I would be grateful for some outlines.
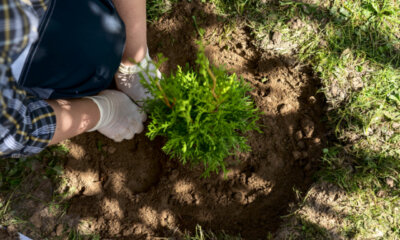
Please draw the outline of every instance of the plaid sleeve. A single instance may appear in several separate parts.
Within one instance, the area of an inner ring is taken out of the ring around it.
[[[30,0],[30,2],[38,17],[41,18],[44,14],[45,13],[50,2],[50,0]]]
[[[33,13],[32,6],[28,6],[18,0],[0,0],[2,4],[0,7],[0,157],[20,157],[35,154],[39,152],[48,145],[55,132],[56,120],[54,112],[50,106],[44,101],[29,95],[24,91],[18,89],[11,72],[10,65],[15,58],[24,48],[28,42],[30,35],[31,28],[28,15]]]

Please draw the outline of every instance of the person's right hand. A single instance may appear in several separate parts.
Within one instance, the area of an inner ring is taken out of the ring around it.
[[[96,126],[88,132],[96,130],[117,142],[119,142],[125,139],[132,139],[134,135],[142,132],[144,128],[143,123],[146,119],[146,115],[136,104],[131,101],[129,97],[120,91],[112,90],[105,90],[96,95],[98,96],[87,97],[96,103],[100,112],[100,119]]]
[[[150,83],[150,79],[162,79],[162,75],[152,60],[147,49],[146,57],[142,61],[137,64],[131,66],[125,65],[121,63],[119,69],[115,75],[115,79],[117,88],[126,94],[132,99],[140,106],[143,106],[145,99],[153,99],[153,97],[144,87],[141,82],[142,79],[149,83]]]

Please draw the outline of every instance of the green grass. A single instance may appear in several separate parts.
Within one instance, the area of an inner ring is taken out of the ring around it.
[[[400,235],[400,220],[399,216],[400,204],[399,185],[398,181],[399,177],[399,160],[392,157],[383,157],[379,154],[375,155],[369,153],[357,151],[355,156],[350,156],[356,152],[346,150],[341,146],[337,146],[325,150],[323,159],[324,167],[319,174],[322,179],[332,182],[347,190],[348,196],[347,201],[343,207],[350,209],[342,228],[344,234],[355,239],[375,238],[388,239],[397,239]]]
[[[171,11],[174,3],[179,2],[176,0],[147,0],[146,2],[147,16],[148,21],[153,22],[159,19],[159,17],[166,13]]]
[[[399,239],[400,233],[400,211],[399,207],[400,201],[400,196],[384,197],[377,197],[375,193],[364,189],[350,195],[348,206],[352,208],[351,214],[346,219],[343,229],[346,235],[355,239]]]
[[[70,230],[68,236],[68,240],[99,240],[101,239],[99,235],[96,234],[92,235],[83,235],[77,230]]]
[[[218,234],[214,233],[210,231],[206,231],[199,225],[197,225],[194,234],[186,234],[184,239],[187,240],[239,240],[243,239],[239,236],[231,236],[222,232]]]

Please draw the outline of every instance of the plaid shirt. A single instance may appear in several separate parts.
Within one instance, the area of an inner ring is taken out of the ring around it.
[[[56,125],[56,120],[54,112],[47,102],[30,95],[26,92],[19,89],[12,75],[10,67],[11,64],[25,48],[30,39],[38,36],[35,32],[37,28],[33,23],[43,15],[47,8],[47,2],[50,0],[1,0],[0,11],[0,157],[22,157],[38,153],[48,145],[54,134]]]

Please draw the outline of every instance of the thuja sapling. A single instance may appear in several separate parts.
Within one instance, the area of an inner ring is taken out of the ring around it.
[[[224,159],[236,152],[248,152],[250,148],[243,134],[252,130],[259,130],[256,123],[259,118],[260,113],[247,93],[251,90],[250,86],[242,79],[233,74],[228,74],[224,68],[210,65],[209,61],[205,55],[203,47],[200,43],[195,70],[187,65],[184,69],[178,65],[177,71],[169,76],[163,76],[163,80],[155,79],[150,79],[150,83],[142,82],[155,99],[148,99],[143,106],[148,113],[151,121],[148,126],[147,136],[152,140],[157,136],[163,136],[167,138],[166,142],[162,149],[171,156],[178,159],[184,164],[188,162],[192,164],[203,164],[205,169],[203,176],[209,176],[210,172],[226,171]]]

